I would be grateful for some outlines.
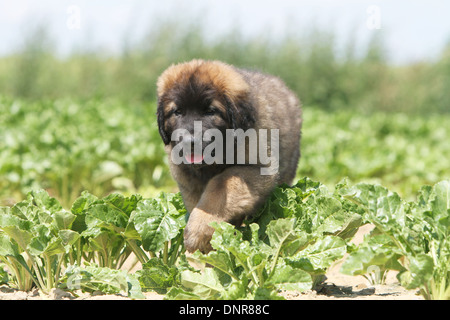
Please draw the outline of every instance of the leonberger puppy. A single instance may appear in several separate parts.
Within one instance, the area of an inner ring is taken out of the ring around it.
[[[254,71],[238,68],[219,61],[191,60],[193,61],[173,65],[164,71],[157,81],[157,93],[158,97],[157,120],[160,134],[168,154],[171,173],[177,183],[189,216],[184,232],[184,242],[187,250],[192,253],[197,249],[204,253],[211,251],[210,241],[214,230],[209,223],[224,221],[239,226],[248,217],[260,208],[275,187],[283,183],[291,184],[295,176],[300,156],[301,112],[300,102],[294,93],[277,77]],[[222,146],[218,143],[213,150],[209,149],[209,154],[216,161],[208,162],[203,152],[218,139],[219,132],[223,134]],[[255,151],[269,156],[270,161],[254,155]],[[238,149],[242,147],[242,140],[248,141],[240,155]],[[212,128],[214,135],[206,135]]]

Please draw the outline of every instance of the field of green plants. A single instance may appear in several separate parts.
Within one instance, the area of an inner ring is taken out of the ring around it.
[[[29,102],[4,98],[0,98],[0,125],[2,129],[0,136],[0,204],[6,205],[22,200],[28,191],[38,188],[46,189],[67,208],[85,189],[100,197],[115,191],[133,193],[137,192],[146,196],[156,195],[160,191],[177,191],[167,167],[167,161],[157,127],[155,118],[156,108],[154,103],[131,103],[126,105],[115,100],[92,100],[85,102],[75,102],[69,99],[44,102]],[[344,177],[348,177],[351,181],[381,183],[407,198],[412,198],[423,184],[431,184],[450,176],[449,161],[450,153],[448,115],[408,115],[401,113],[376,113],[366,114],[345,110],[330,113],[318,108],[307,107],[304,111],[304,123],[302,141],[302,158],[299,165],[297,177],[310,177],[332,187]]]
[[[215,231],[211,244],[215,250],[206,255],[197,252],[188,259],[210,265],[201,271],[189,265],[182,243],[182,231],[185,225],[185,211],[180,195],[163,193],[156,197],[145,199],[138,195],[127,197],[115,193],[101,199],[85,191],[68,210],[64,209],[56,199],[51,197],[43,190],[30,192],[26,199],[11,207],[2,207],[0,214],[0,259],[9,271],[1,270],[1,282],[28,292],[35,286],[45,293],[56,287],[66,290],[101,291],[107,293],[125,293],[131,298],[144,298],[142,291],[149,290],[164,294],[166,299],[280,299],[279,290],[308,290],[321,281],[328,268],[346,253],[350,252],[341,269],[345,274],[370,274],[370,268],[377,267],[382,271],[399,270],[398,278],[402,286],[409,289],[418,288],[425,299],[450,299],[449,264],[450,255],[449,230],[450,180],[422,188],[415,202],[403,201],[398,194],[381,186],[363,183],[351,186],[344,181],[338,184],[332,193],[320,183],[304,178],[291,187],[285,186],[277,188],[259,213],[238,230],[226,223],[214,224]],[[358,248],[348,242],[363,223],[372,223],[377,227]],[[119,268],[132,252],[142,264],[142,268],[132,274]]]
[[[167,160],[157,130],[154,103],[131,103],[126,105],[114,100],[91,100],[83,103],[66,100],[31,102],[18,99],[2,98],[0,120],[0,198],[3,206],[0,211],[0,282],[27,292],[35,286],[45,293],[56,287],[71,291],[78,289],[111,293],[125,292],[131,298],[143,298],[142,292],[150,290],[165,294],[166,299],[279,299],[278,290],[309,290],[319,283],[332,264],[350,253],[341,270],[345,274],[370,276],[370,268],[377,267],[382,271],[398,270],[400,283],[407,288],[418,288],[426,299],[450,299],[450,217],[450,153],[448,117],[437,115],[406,115],[402,113],[374,113],[367,115],[346,110],[331,113],[317,108],[305,108],[301,158],[296,185],[278,187],[257,215],[238,230],[227,224],[217,224],[212,243],[215,250],[207,255],[196,253],[188,259],[212,266],[201,271],[188,264],[182,239],[186,211],[167,168]],[[349,242],[360,226],[367,223],[375,224],[376,228],[358,248]],[[142,265],[142,269],[130,275],[120,267],[132,253]]]
[[[133,43],[124,43],[123,53],[113,55],[93,47],[75,50],[67,57],[58,56],[45,27],[36,28],[24,36],[21,46],[12,54],[0,57],[0,284],[26,291],[38,289],[45,294],[56,288],[77,294],[80,289],[87,292],[121,293],[135,299],[143,298],[146,291],[156,291],[168,299],[281,299],[280,290],[306,291],[318,285],[332,265],[346,257],[339,272],[348,275],[363,275],[375,283],[383,283],[387,271],[396,270],[402,287],[419,290],[424,299],[450,299],[450,46],[433,60],[401,65],[390,65],[381,35],[375,34],[361,51],[351,39],[343,49],[337,51],[334,33],[316,29],[287,32],[285,37],[274,39],[267,33],[247,39],[236,29],[210,40],[202,24],[177,21],[155,24],[144,38]],[[159,74],[171,64],[193,58],[216,59],[238,66],[258,69],[279,76],[298,94],[304,105],[301,157],[294,185],[278,187],[255,217],[237,230],[227,223],[216,224],[211,253],[186,255],[182,235],[186,220],[182,199],[168,170],[167,160],[156,124],[155,83]],[[376,226],[357,247],[351,241],[358,229],[367,223]],[[123,268],[125,261],[134,256],[141,267],[134,273]],[[373,268],[380,271],[374,279]]]

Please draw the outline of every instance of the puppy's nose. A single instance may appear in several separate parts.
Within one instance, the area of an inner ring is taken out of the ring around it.
[[[187,164],[197,164],[202,163],[203,160],[202,149],[201,139],[198,138],[193,135],[187,135],[183,137],[183,146],[184,156]]]
[[[191,134],[187,135],[184,135],[183,138],[183,143],[186,148],[194,150],[194,146],[201,146],[201,139],[198,138]]]

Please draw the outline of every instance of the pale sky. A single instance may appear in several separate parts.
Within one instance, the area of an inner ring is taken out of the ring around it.
[[[321,28],[334,31],[338,42],[343,43],[352,34],[356,37],[357,43],[364,44],[374,32],[382,32],[388,51],[388,56],[392,62],[401,63],[435,58],[446,44],[450,42],[450,0],[385,0],[377,1],[355,0],[232,0],[93,0],[0,0],[0,55],[11,53],[19,47],[28,29],[41,22],[47,23],[61,53],[67,53],[72,49],[87,43],[96,48],[103,48],[113,52],[121,50],[125,36],[129,41],[137,40],[150,29],[154,21],[163,21],[174,16],[187,21],[201,19],[212,35],[227,31],[237,24],[244,35],[254,35],[269,31],[273,36],[281,35],[288,30],[306,30],[313,24]],[[76,9],[80,28],[69,27],[75,12],[70,10],[73,5]]]

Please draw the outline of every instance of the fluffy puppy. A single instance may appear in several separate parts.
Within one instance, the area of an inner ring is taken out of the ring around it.
[[[219,61],[192,60],[192,61],[171,66],[161,74],[157,82],[157,93],[158,97],[157,118],[160,133],[169,157],[170,170],[177,183],[189,215],[184,234],[185,245],[188,251],[192,252],[198,249],[203,252],[211,251],[210,240],[214,230],[209,224],[213,221],[226,221],[237,226],[263,204],[275,186],[283,183],[290,184],[295,176],[300,154],[300,135],[302,122],[300,103],[296,96],[279,78],[258,72],[237,68]],[[219,132],[226,141],[211,148],[213,142],[218,142]],[[215,162],[207,161],[205,153],[208,149]],[[214,129],[215,139],[207,138],[210,129]],[[244,151],[239,155],[242,141],[246,141]],[[270,161],[264,160],[260,153],[268,154]]]

